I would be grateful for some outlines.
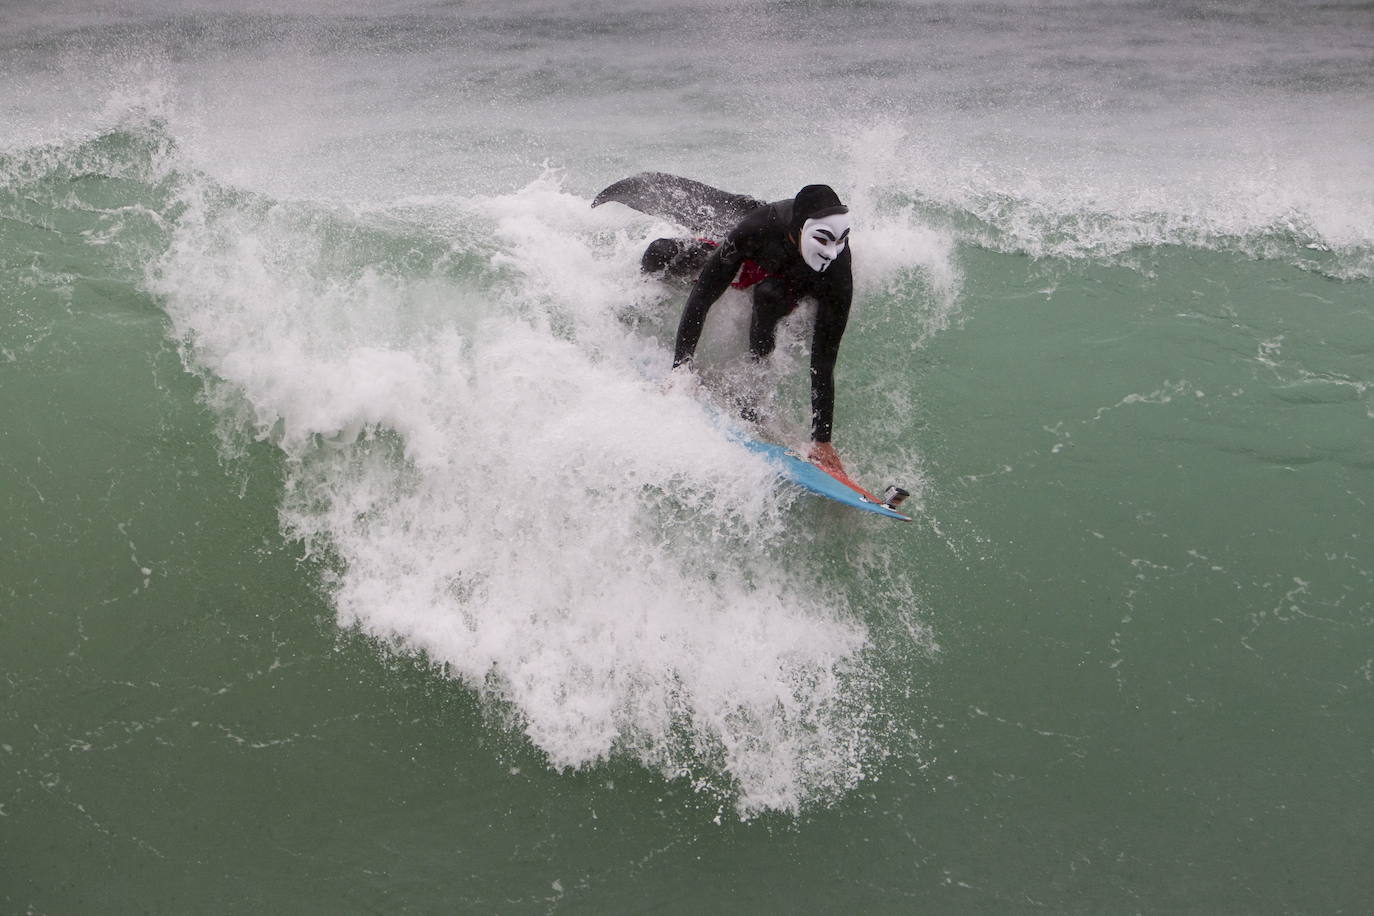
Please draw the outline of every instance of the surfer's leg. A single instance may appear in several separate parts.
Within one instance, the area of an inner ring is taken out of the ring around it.
[[[760,364],[775,348],[777,323],[796,306],[796,300],[788,295],[785,281],[778,277],[769,277],[753,284],[753,305],[750,324],[750,356],[753,363]],[[762,366],[758,365],[733,396],[741,417],[750,422],[761,422],[759,404],[762,397],[764,380]]]
[[[756,360],[768,357],[776,346],[776,328],[781,319],[788,315],[796,305],[796,300],[788,295],[785,281],[777,277],[769,277],[754,285],[753,307],[750,325],[750,354]]]
[[[699,271],[715,247],[713,243],[699,239],[683,238],[659,238],[650,243],[641,259],[641,270],[647,273],[665,272],[672,276],[683,277],[692,275]]]

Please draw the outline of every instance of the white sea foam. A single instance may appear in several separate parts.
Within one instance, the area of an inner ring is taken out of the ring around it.
[[[1137,248],[1170,245],[1220,249],[1296,262],[1346,279],[1374,276],[1374,163],[1368,119],[1354,119],[1334,101],[1314,113],[1305,103],[1275,101],[1245,118],[1192,99],[1168,110],[1165,100],[1150,99],[1180,121],[1214,119],[1229,130],[1159,124],[1163,111],[1138,121],[1117,117],[1085,136],[1081,114],[1032,110],[990,112],[979,123],[963,112],[940,112],[930,130],[899,120],[849,125],[835,132],[833,143],[867,203],[893,213],[904,203],[919,207],[910,225],[934,237],[968,239],[991,248],[1039,257],[1113,258]],[[1316,134],[1328,141],[1318,150],[1310,144]]]
[[[286,198],[389,204],[406,195],[501,193],[525,181],[543,158],[567,168],[580,194],[639,169],[661,168],[764,197],[779,198],[812,181],[828,181],[856,203],[856,228],[876,229],[863,248],[871,259],[890,251],[947,289],[922,234],[951,245],[949,227],[931,230],[932,209],[958,223],[957,237],[1035,256],[1113,257],[1134,247],[1179,243],[1285,258],[1349,279],[1374,276],[1374,124],[1367,115],[1369,68],[1358,9],[1258,3],[1242,17],[1196,15],[1186,6],[1094,3],[978,8],[931,20],[922,3],[852,11],[824,6],[804,17],[770,4],[659,15],[651,2],[621,15],[644,33],[577,32],[531,51],[511,39],[556,10],[541,3],[497,5],[476,17],[466,6],[433,10],[418,31],[404,3],[378,3],[368,17],[337,18],[333,1],[309,3],[314,15],[262,20],[240,5],[241,18],[198,30],[159,0],[141,0],[120,9],[138,49],[98,28],[112,14],[61,3],[44,15],[76,32],[51,44],[17,42],[6,71],[16,90],[0,103],[5,149],[80,134],[142,109],[168,121],[190,162],[225,183]],[[824,66],[843,61],[822,90],[793,66],[811,52]],[[904,202],[918,211],[897,220]]]
[[[789,501],[767,467],[738,446],[690,387],[663,388],[667,351],[617,316],[618,307],[648,309],[659,294],[635,267],[646,224],[622,213],[594,211],[548,176],[509,196],[463,201],[460,222],[484,227],[491,236],[459,254],[466,274],[390,275],[365,262],[340,271],[333,217],[292,206],[226,199],[190,186],[171,248],[149,280],[162,295],[190,358],[228,397],[249,405],[251,430],[276,442],[293,459],[282,514],[287,530],[339,558],[333,590],[340,622],[427,657],[505,707],[555,768],[586,766],[619,752],[735,796],[741,813],[789,809],[851,787],[876,753],[865,651],[869,636],[840,589],[806,570],[807,538],[783,520]]]
[[[101,29],[106,13],[79,13],[73,37],[56,28],[10,42],[7,153],[94,136],[126,121],[163,132],[152,177],[183,181],[184,209],[166,213],[171,244],[150,276],[193,365],[210,376],[216,405],[289,456],[284,525],[340,559],[334,593],[341,621],[430,657],[511,710],[555,766],[584,766],[620,749],[670,773],[684,767],[738,793],[741,809],[784,808],[852,784],[873,748],[864,686],[869,635],[843,588],[807,571],[812,549],[764,467],[739,450],[689,389],[660,390],[668,328],[679,304],[634,269],[644,239],[673,228],[620,209],[585,206],[596,187],[639,169],[665,169],[773,199],[816,180],[832,183],[854,205],[859,293],[851,333],[917,346],[956,318],[961,282],[956,249],[965,238],[1033,256],[1113,257],[1136,246],[1177,243],[1337,261],[1333,274],[1368,277],[1374,211],[1363,71],[1338,66],[1365,53],[1335,26],[1181,24],[1147,6],[1084,3],[929,18],[919,6],[793,10],[766,4],[731,10],[728,41],[700,17],[640,8],[633,36],[600,27],[529,45],[524,28],[560,21],[543,5],[473,17],[467,7],[431,7],[423,29],[381,4],[370,17],[334,17],[332,3],[299,20],[167,16],[165,3],[133,3],[124,33]],[[701,353],[739,352],[743,296],[731,292],[712,314]],[[1280,34],[1295,90],[1273,88],[1253,67],[1254,50]],[[568,169],[570,193],[552,175],[519,188],[547,157]],[[793,66],[809,56],[835,70],[823,88]],[[800,370],[792,324],[777,354],[781,370]],[[920,408],[884,385],[897,412]]]

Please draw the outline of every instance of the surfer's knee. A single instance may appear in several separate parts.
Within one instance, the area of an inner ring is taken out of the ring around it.
[[[680,239],[660,238],[651,242],[646,249],[641,260],[641,271],[648,273],[664,271],[672,261],[681,251]]]
[[[714,243],[698,239],[676,238],[661,238],[655,240],[648,245],[641,259],[641,270],[646,273],[666,273],[672,276],[686,276],[700,270],[715,247]]]
[[[771,334],[776,325],[796,307],[796,299],[789,295],[786,284],[782,279],[770,277],[756,284],[753,289],[753,304],[751,322],[753,328],[764,330]]]
[[[768,278],[754,285],[753,307],[750,324],[750,354],[756,361],[767,357],[774,351],[776,340],[776,329],[779,322],[792,309],[784,281],[776,278]]]

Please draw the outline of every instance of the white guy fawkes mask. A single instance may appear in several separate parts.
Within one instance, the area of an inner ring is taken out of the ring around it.
[[[847,244],[850,227],[850,219],[848,213],[836,213],[819,218],[806,220],[801,229],[798,245],[801,255],[805,262],[813,271],[822,272],[843,252]]]

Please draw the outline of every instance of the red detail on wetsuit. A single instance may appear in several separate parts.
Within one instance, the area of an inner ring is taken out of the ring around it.
[[[744,290],[766,279],[780,276],[766,270],[756,262],[751,260],[745,260],[740,269],[738,276],[730,285],[734,288]]]
[[[782,278],[779,274],[769,272],[755,261],[749,260],[744,260],[735,280],[730,284],[732,288],[743,290],[747,289],[766,279],[773,278]],[[697,241],[704,243],[713,248],[720,246],[715,240],[699,237]]]

